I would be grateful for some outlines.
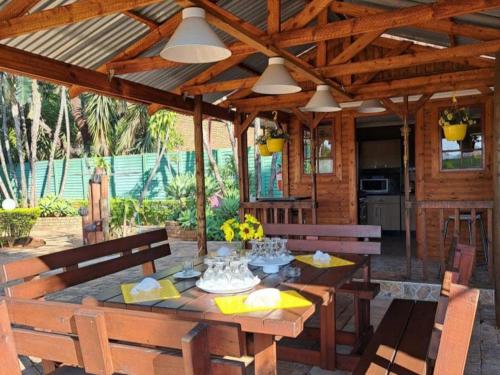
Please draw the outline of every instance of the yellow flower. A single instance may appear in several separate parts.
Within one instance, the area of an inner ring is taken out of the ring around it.
[[[449,120],[452,120],[453,118],[453,116],[450,112],[447,116],[448,121]]]
[[[256,231],[255,232],[255,239],[261,240],[264,236],[263,228],[261,224],[259,224]]]
[[[247,223],[241,223],[239,227],[239,235],[242,241],[243,240],[244,241],[253,239],[254,237],[255,232],[254,228]]]
[[[245,221],[250,224],[260,224],[260,223],[253,215],[249,214],[245,214]]]
[[[226,241],[228,242],[232,242],[233,239],[235,234],[233,229],[229,226],[224,228],[223,227],[224,236]]]

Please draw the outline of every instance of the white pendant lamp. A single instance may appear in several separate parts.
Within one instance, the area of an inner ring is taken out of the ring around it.
[[[339,111],[342,109],[333,97],[330,91],[330,87],[327,85],[318,85],[315,93],[311,98],[307,104],[302,110],[309,112],[334,112]]]
[[[380,113],[386,111],[386,109],[379,100],[374,99],[370,99],[370,100],[363,101],[361,105],[358,109],[358,112],[367,114],[376,113]]]
[[[185,8],[182,12],[182,20],[178,27],[165,46],[159,55],[164,59],[181,63],[209,63],[223,60],[231,56],[231,52],[224,44],[206,21],[205,18],[205,10],[198,7]]]
[[[258,93],[263,94],[276,95],[296,93],[301,91],[302,89],[292,77],[284,65],[284,58],[278,57],[271,57],[269,60],[268,66],[252,88],[252,91]]]

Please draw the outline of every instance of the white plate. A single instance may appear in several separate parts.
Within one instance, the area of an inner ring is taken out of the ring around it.
[[[185,273],[184,271],[181,271],[175,274],[174,275],[175,278],[182,279],[187,279],[197,277],[201,275],[201,272],[199,271],[194,270],[189,273]]]
[[[294,260],[294,256],[288,255],[290,256],[282,256],[278,258],[270,259],[265,259],[260,257],[258,258],[254,258],[251,262],[250,260],[249,265],[253,266],[262,267],[266,265],[268,265],[283,266],[288,264]]]
[[[221,290],[214,288],[214,289],[201,286],[201,279],[197,280],[196,285],[199,288],[204,291],[209,293],[220,294],[232,294],[244,292],[252,289],[259,284],[261,280],[257,278],[256,279],[256,280],[250,284],[244,287],[235,288],[230,290],[226,289]]]

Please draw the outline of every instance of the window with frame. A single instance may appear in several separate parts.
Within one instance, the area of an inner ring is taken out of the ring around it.
[[[318,125],[317,129],[316,152],[316,174],[334,174],[334,128],[333,123],[324,123]],[[303,174],[311,174],[311,133],[310,129],[304,126],[303,130]]]
[[[440,136],[441,160],[441,170],[445,171],[464,170],[479,170],[484,168],[484,137],[483,114],[482,107],[476,106],[468,108],[471,117],[476,121],[474,125],[468,126],[465,138],[461,141],[448,141],[444,136],[443,131],[439,128]],[[439,111],[440,115],[444,109]]]

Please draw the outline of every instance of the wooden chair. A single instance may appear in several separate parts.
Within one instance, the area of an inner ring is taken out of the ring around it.
[[[207,374],[236,375],[245,374],[244,362],[220,358],[225,355],[240,357],[244,354],[244,340],[240,328],[235,325],[206,324],[194,321],[181,320],[172,315],[54,302],[18,299],[6,297],[0,300],[0,375],[12,375],[21,374],[17,355],[33,356],[63,364],[55,373],[67,366],[82,367],[87,373],[109,375],[116,373],[133,375],[158,374],[184,374],[203,375]]]
[[[473,270],[475,251],[473,247],[468,245],[458,245],[453,261],[453,271],[447,271],[444,276],[441,292],[438,302],[404,300],[394,299],[363,354],[354,374],[426,374],[431,373],[445,375],[450,374],[462,374],[464,370],[479,297],[479,290],[467,288]]]
[[[154,260],[171,254],[166,229],[152,231],[91,245],[84,246],[36,257],[28,258],[0,265],[0,281],[6,283],[11,281],[15,284],[5,287],[5,294],[12,297],[29,298],[41,298],[48,294],[136,266],[142,265],[143,274],[148,275],[156,272]],[[103,257],[116,256],[108,260]]]
[[[313,252],[320,250],[326,252],[340,254],[360,254],[368,257],[381,254],[381,227],[370,225],[333,225],[311,224],[264,224],[264,234],[271,237],[277,236],[288,238],[287,247],[290,251]],[[374,299],[380,290],[380,284],[362,281],[352,281],[344,284],[338,292],[352,294],[354,301],[354,312],[361,312],[354,319],[356,336],[364,338],[359,342],[364,342],[373,334],[373,329],[370,323],[370,300]],[[364,269],[364,279],[368,281],[371,277],[371,266],[369,259]]]

